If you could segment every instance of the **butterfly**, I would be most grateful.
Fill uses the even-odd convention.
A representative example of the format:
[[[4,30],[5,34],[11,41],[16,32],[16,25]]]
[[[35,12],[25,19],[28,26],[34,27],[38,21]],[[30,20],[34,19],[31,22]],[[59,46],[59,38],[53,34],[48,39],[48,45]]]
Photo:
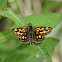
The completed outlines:
[[[33,27],[31,23],[30,24],[29,22],[28,27],[23,27],[19,28],[11,29],[11,31],[14,35],[18,37],[21,42],[26,43],[30,42],[30,45],[33,45],[33,42],[37,43],[35,42],[39,43],[44,40],[46,35],[50,33],[52,29],[51,27],[48,27],[36,26]]]

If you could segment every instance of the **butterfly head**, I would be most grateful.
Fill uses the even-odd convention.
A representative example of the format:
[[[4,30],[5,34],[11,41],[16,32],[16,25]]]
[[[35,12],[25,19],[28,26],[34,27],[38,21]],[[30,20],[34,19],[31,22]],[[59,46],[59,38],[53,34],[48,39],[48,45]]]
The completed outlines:
[[[32,26],[31,22],[30,24],[29,22],[28,26]]]

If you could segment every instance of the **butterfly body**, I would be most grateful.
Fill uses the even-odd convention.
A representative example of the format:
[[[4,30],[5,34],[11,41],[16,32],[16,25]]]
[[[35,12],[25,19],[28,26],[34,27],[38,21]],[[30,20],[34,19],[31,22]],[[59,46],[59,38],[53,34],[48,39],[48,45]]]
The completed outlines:
[[[29,42],[30,40],[31,45],[33,45],[33,28],[31,23],[29,23],[28,26],[29,38]]]
[[[28,27],[24,27],[12,29],[11,32],[18,37],[20,41],[24,42],[22,43],[26,43],[30,42],[30,45],[33,45],[33,41],[37,43],[39,43],[45,39],[45,35],[49,34],[51,32],[52,28],[50,27],[44,27],[40,26],[36,27],[36,25],[34,28],[30,22],[28,25]]]

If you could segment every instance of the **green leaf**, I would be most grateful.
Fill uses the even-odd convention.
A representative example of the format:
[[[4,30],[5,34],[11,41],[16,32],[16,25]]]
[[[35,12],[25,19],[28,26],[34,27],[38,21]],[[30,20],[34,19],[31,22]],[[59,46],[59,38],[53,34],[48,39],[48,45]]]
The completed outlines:
[[[9,55],[9,57],[7,57],[7,59],[5,60],[5,62],[8,62],[9,61],[9,62],[27,62],[28,61],[28,62],[41,62],[41,59],[45,57],[41,57],[42,54],[40,54],[41,52],[35,46],[28,46],[27,48],[21,49],[21,48],[11,53],[11,55]],[[7,60],[7,59],[9,59]],[[11,60],[12,59],[12,60]]]
[[[21,42],[17,40],[13,41],[15,40],[10,40],[6,42],[0,44],[0,51],[8,51],[9,52],[17,48],[21,45]]]
[[[12,40],[10,40],[6,42],[0,44],[0,57],[2,60],[6,59],[9,54],[13,51],[19,47],[20,47],[21,43],[20,41],[14,40],[16,41]]]
[[[35,15],[29,16],[22,18],[22,19],[15,14],[9,7],[7,11],[0,11],[0,15],[5,17],[9,17],[8,18],[12,19],[12,21],[17,25],[15,26],[21,27],[22,26],[26,26],[30,23],[32,23],[34,27],[35,26],[42,26],[51,27],[55,27],[61,20],[61,14],[57,13],[53,13],[45,14]]]
[[[12,35],[10,30],[6,30],[8,31],[0,32],[0,43],[2,43],[6,41],[9,41],[7,40],[14,38],[12,39],[18,38],[16,36]]]
[[[49,37],[55,38],[59,32],[61,28],[62,24],[62,22],[58,24],[52,31],[49,35]]]
[[[6,4],[7,4],[7,0],[0,0],[0,10],[5,8]],[[1,20],[1,15],[0,18]]]
[[[13,35],[12,35],[10,30],[6,30],[8,31],[0,32],[0,42],[1,44],[2,42],[1,47],[2,49],[0,50],[8,50],[6,51],[10,50],[10,51],[14,49],[15,48],[16,50],[15,50],[9,54],[9,58],[8,56],[6,60],[4,61],[6,62],[17,62],[17,58],[18,60],[18,62],[28,62],[26,61],[31,62],[37,62],[35,61],[40,62],[42,61],[40,60],[46,59],[47,61],[48,62],[52,62],[51,56],[54,48],[57,43],[58,43],[57,40],[51,38],[47,38],[42,42],[41,43],[36,45],[37,46],[31,46],[28,44],[23,44],[17,49],[16,49],[15,45],[16,47],[16,43],[11,49],[11,46],[10,46],[12,43],[9,45],[6,43],[2,43],[6,41],[7,41],[11,39],[17,39],[17,37]],[[3,17],[7,17],[11,19],[12,19],[12,21],[16,24],[12,27],[10,28],[12,28],[24,26],[27,26],[29,24],[27,23],[32,23],[33,26],[39,26],[52,27],[52,28],[56,26],[57,24],[61,22],[61,16],[62,18],[61,14],[57,13],[53,14],[55,13],[45,14],[35,15],[29,16],[22,18],[22,19],[15,14],[9,7],[7,11],[0,11],[0,15],[5,16]]]
[[[2,1],[4,0],[0,0],[0,9],[4,9],[7,3],[7,0]]]
[[[43,12],[46,12],[51,11],[58,7],[62,4],[62,2],[55,1],[51,1],[45,0],[44,4],[43,5]]]
[[[48,53],[48,52],[44,46],[44,48],[42,47],[37,46],[38,49],[43,53],[44,57],[45,58],[47,62],[52,62],[52,58],[51,57]]]
[[[29,25],[27,24],[32,23],[33,26],[38,26],[51,27],[53,28],[54,27],[59,23],[61,22],[61,18],[62,18],[61,14],[57,13],[47,13],[49,14],[44,14],[36,15],[28,16],[21,19],[26,20],[24,21],[25,25]]]
[[[42,51],[47,61],[48,62],[52,62],[52,61],[51,57],[54,50],[55,45],[58,43],[58,40],[51,38],[46,38],[44,41],[37,46],[38,47],[40,51]]]
[[[6,60],[6,58],[9,54],[9,52],[7,51],[1,51],[0,49],[0,58],[3,62],[5,58]]]
[[[9,8],[8,7],[7,11],[0,11],[0,15],[6,17],[11,18],[9,19],[13,19],[12,20],[18,27],[23,26],[23,20],[19,17]]]
[[[16,0],[8,0],[8,2],[14,2]]]
[[[39,47],[44,48],[46,48],[47,52],[48,50],[49,55],[52,55],[55,45],[58,44],[58,40],[57,40],[53,38],[46,38],[39,46]]]
[[[44,59],[48,60],[46,61],[48,62],[52,62],[51,55],[50,56],[51,51],[53,51],[55,46],[58,42],[59,41],[52,38],[48,38],[42,42],[41,43],[37,45],[31,46],[28,44],[23,44],[17,49],[12,52],[11,55],[8,55],[10,56],[5,59],[5,62],[17,62],[18,59],[18,62],[28,62],[26,61],[31,62],[40,62]],[[54,43],[53,44],[53,42],[54,42]]]
[[[48,26],[48,27],[55,27],[61,21],[61,14],[56,13],[54,14],[52,13],[52,14],[41,14],[41,15],[32,15],[32,16],[27,16],[27,17],[22,18],[23,20],[26,20],[24,21],[25,22],[25,26],[28,25],[28,23],[32,23],[34,26]],[[11,13],[10,12],[11,10],[9,10],[7,11],[7,15],[6,15],[6,11],[4,11],[1,13],[0,14],[3,14],[4,16],[6,16],[6,17],[10,17],[10,19],[12,19],[12,20],[16,25],[14,25],[13,27],[10,28],[15,28],[19,26],[21,26],[21,23],[18,20],[20,20],[20,18],[18,17],[14,13],[11,12]],[[18,38],[17,37],[11,34],[11,31],[10,30],[8,31],[7,32],[5,31],[5,32],[0,32],[0,36],[2,36],[0,37],[0,43],[2,43],[10,39],[12,39],[12,36],[14,40],[15,38]],[[15,16],[15,18],[12,17]],[[8,16],[9,13],[10,15]],[[15,26],[18,25],[18,26]],[[13,14],[11,15],[11,14]],[[4,34],[4,33],[6,33]],[[10,16],[11,16],[11,17]],[[34,21],[34,22],[33,21]],[[9,33],[8,33],[9,32]],[[9,35],[9,36],[8,36]],[[52,36],[53,36],[53,35]]]
[[[21,45],[21,43],[18,39],[17,41],[18,38],[12,34],[11,34],[10,30],[6,30],[8,31],[1,32],[0,35],[0,58],[3,60],[9,55],[11,51],[17,48]],[[11,39],[11,40],[10,41],[10,39]],[[14,41],[14,39],[15,39],[15,40]]]

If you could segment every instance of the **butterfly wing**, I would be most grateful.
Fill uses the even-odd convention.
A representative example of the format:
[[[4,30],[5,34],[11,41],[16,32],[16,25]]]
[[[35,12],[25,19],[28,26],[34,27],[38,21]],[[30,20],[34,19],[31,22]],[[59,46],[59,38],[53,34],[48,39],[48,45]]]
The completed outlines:
[[[28,36],[27,27],[22,27],[20,28],[12,29],[11,32],[18,37],[20,41],[24,42],[28,42],[29,40],[28,41]]]
[[[52,29],[51,27],[34,27],[33,38],[34,36],[34,41],[40,42],[46,38],[44,36],[50,33]]]

